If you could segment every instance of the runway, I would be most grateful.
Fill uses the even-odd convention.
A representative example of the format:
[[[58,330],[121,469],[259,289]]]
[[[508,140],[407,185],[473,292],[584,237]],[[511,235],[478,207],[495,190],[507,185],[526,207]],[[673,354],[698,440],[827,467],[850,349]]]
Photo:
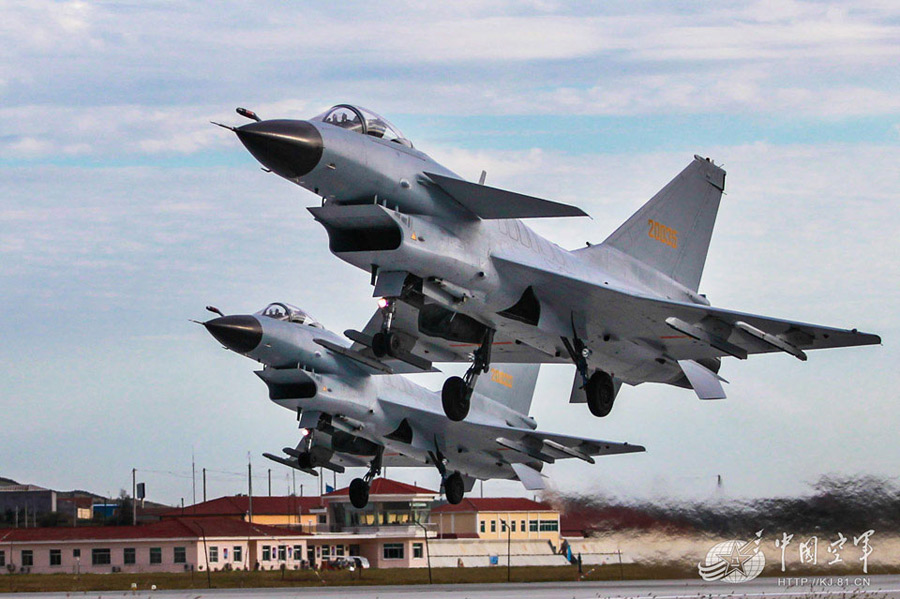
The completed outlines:
[[[326,586],[260,589],[164,590],[135,592],[115,591],[76,593],[42,593],[0,594],[0,597],[43,598],[88,597],[102,599],[130,597],[169,599],[237,598],[256,599],[304,599],[308,598],[343,599],[416,599],[420,597],[434,599],[726,599],[766,597],[781,599],[811,599],[849,597],[879,599],[900,599],[900,575],[845,577],[777,578],[762,578],[740,584],[710,583],[699,580],[628,581],[486,584],[331,587]]]

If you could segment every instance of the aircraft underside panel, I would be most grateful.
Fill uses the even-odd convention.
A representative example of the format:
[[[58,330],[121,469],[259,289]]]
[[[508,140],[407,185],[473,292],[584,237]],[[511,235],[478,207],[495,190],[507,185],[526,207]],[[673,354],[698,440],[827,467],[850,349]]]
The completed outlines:
[[[479,346],[475,343],[449,340],[425,335],[419,329],[417,309],[404,302],[397,302],[391,329],[407,335],[417,340],[411,353],[433,362],[470,362],[470,354]],[[567,363],[569,358],[545,353],[504,333],[504,329],[500,329],[495,336],[492,352],[493,361],[508,363]],[[382,330],[383,317],[380,310],[376,310],[362,331],[368,337]],[[381,358],[396,373],[420,372],[420,370],[399,360],[393,360],[389,358]],[[357,342],[350,348],[373,358],[372,350]],[[521,323],[514,323],[520,327],[528,326]]]

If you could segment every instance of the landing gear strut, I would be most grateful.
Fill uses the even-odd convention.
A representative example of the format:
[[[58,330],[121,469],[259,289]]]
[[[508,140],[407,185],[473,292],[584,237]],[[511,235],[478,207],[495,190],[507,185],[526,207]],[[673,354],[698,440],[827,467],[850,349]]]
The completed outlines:
[[[351,503],[355,508],[360,509],[364,508],[368,504],[370,486],[373,479],[380,474],[382,466],[383,448],[380,448],[370,465],[369,470],[363,478],[356,478],[352,480],[349,489],[349,495]]]
[[[589,376],[587,360],[592,354],[591,350],[585,345],[584,341],[577,336],[573,319],[572,327],[573,331],[573,341],[563,337],[562,340],[582,379],[582,388],[584,389],[589,409],[594,416],[605,417],[610,413],[616,396],[616,388],[611,375],[599,369]]]
[[[375,334],[372,339],[372,350],[376,357],[381,358],[387,355],[393,355],[401,350],[401,342],[399,338],[391,332],[392,323],[395,311],[396,298],[383,298],[380,302],[380,307],[383,319],[381,331]]]
[[[474,360],[463,377],[451,377],[446,380],[442,389],[442,405],[446,415],[451,421],[463,421],[467,415],[470,407],[471,395],[479,375],[488,371],[490,364],[494,333],[494,329],[486,329],[481,344],[474,352]]]
[[[454,505],[458,504],[463,500],[465,492],[465,482],[460,472],[456,471],[449,473],[446,467],[445,458],[438,449],[434,452],[429,452],[430,457],[442,476],[443,485],[446,497],[449,503]]]

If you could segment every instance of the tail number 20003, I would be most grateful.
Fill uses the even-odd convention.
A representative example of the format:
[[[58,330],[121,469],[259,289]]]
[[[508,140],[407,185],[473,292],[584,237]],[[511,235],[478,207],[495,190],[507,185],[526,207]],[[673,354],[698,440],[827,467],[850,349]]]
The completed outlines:
[[[677,230],[668,227],[652,219],[648,219],[649,231],[649,236],[652,238],[673,248],[677,248],[678,242],[677,236],[678,234]]]

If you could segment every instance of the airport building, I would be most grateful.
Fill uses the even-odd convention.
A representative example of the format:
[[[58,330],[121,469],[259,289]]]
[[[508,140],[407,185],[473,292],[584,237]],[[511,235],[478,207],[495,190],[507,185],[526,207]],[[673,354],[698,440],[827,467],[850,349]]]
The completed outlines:
[[[455,506],[441,502],[436,491],[382,478],[372,481],[369,504],[361,511],[351,506],[347,487],[316,497],[230,496],[162,512],[157,522],[135,526],[91,526],[0,530],[0,572],[66,573],[107,572],[173,572],[189,570],[266,569],[321,567],[352,556],[364,557],[372,568],[427,567],[429,554],[434,567],[503,565],[510,554],[514,565],[565,565],[566,559],[560,554],[559,513],[546,504],[522,498],[470,498]]]
[[[0,532],[0,570],[4,573],[76,573],[143,572],[174,572],[209,568],[214,570],[259,567],[284,563],[288,567],[301,567],[306,555],[305,533],[287,528],[257,525],[226,518],[191,519],[174,518],[142,526],[98,526],[7,529]]]
[[[234,520],[250,522],[252,517],[252,523],[265,525],[297,528],[307,532],[315,532],[319,525],[326,522],[326,509],[321,497],[275,496],[255,496],[251,499],[247,495],[222,497],[190,506],[163,511],[159,515],[161,519],[182,518],[186,517],[199,519],[214,518],[228,518]]]
[[[5,484],[0,486],[0,514],[11,510],[20,523],[33,520],[39,515],[57,511],[57,492],[34,485],[24,484]]]
[[[560,513],[547,504],[524,498],[465,498],[461,503],[454,505],[448,504],[440,505],[432,510],[432,521],[436,524],[439,538],[475,538],[487,540],[507,539],[526,540],[545,540],[558,544],[560,537]]]

